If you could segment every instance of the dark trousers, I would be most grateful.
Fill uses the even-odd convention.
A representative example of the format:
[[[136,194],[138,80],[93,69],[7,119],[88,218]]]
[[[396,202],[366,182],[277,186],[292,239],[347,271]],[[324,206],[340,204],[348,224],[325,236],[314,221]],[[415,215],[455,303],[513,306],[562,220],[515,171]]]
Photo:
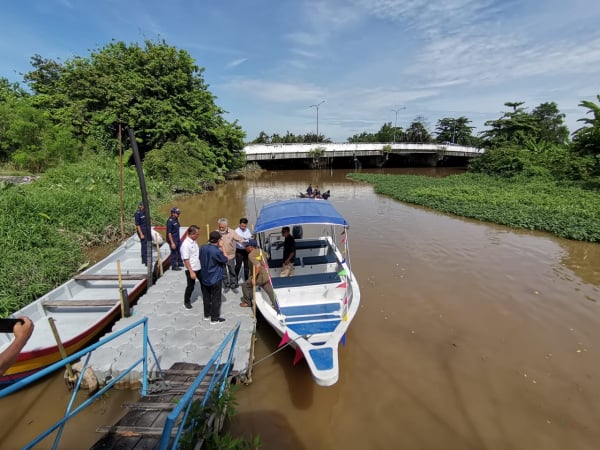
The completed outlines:
[[[189,271],[185,269],[186,281],[187,279],[187,284],[184,295],[184,304],[190,304],[191,300],[191,296],[194,290],[196,280],[192,279]],[[199,282],[201,279],[201,270],[197,270],[199,271],[195,271],[196,277],[196,278]]]
[[[235,270],[235,258],[231,258],[227,263],[225,268],[224,275],[222,281],[225,288],[238,288],[238,283],[237,278]]]
[[[143,238],[145,239],[140,239],[141,249],[141,256],[142,264],[147,264],[147,238]],[[151,236],[150,237],[150,241],[152,241]]]
[[[205,317],[210,317],[212,321],[216,321],[220,317],[221,307],[221,291],[222,285],[221,280],[215,284],[209,286],[201,283],[202,294],[203,298],[204,314]]]
[[[244,281],[248,280],[249,276],[248,256],[248,252],[244,249],[236,249],[235,262],[235,267],[236,281],[239,277],[239,274],[243,263],[244,273]]]
[[[176,250],[171,248],[170,258],[171,268],[174,269],[178,267],[183,267],[183,264],[180,253],[180,247],[181,243],[179,242],[175,242],[176,246]]]

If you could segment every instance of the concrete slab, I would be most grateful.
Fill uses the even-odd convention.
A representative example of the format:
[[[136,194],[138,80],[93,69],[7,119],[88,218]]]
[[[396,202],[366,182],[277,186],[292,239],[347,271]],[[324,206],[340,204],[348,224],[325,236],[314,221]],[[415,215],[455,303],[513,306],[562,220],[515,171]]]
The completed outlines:
[[[249,368],[250,350],[256,324],[251,308],[240,308],[239,303],[241,288],[237,293],[229,291],[223,295],[221,316],[227,320],[223,324],[213,325],[203,319],[202,298],[198,282],[192,296],[192,310],[186,310],[183,304],[183,296],[186,285],[185,271],[167,271],[138,301],[137,305],[132,308],[132,317],[121,319],[116,322],[111,332],[120,330],[144,316],[149,318],[149,337],[162,369],[167,369],[176,362],[193,363],[203,365],[207,363],[228,333],[240,322],[240,329],[234,354],[233,373],[246,374]],[[141,355],[141,330],[112,343],[106,348],[100,349],[92,354],[90,364],[102,384],[107,375],[115,376],[129,364]],[[125,384],[135,387],[139,382],[141,369],[132,373]],[[152,370],[155,370],[155,362],[151,361]]]

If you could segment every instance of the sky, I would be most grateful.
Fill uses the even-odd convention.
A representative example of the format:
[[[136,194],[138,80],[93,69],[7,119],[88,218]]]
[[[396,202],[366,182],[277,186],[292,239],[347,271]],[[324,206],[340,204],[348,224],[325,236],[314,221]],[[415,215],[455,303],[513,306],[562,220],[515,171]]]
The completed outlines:
[[[433,133],[439,119],[466,116],[477,133],[486,129],[484,122],[497,119],[509,109],[504,102],[523,102],[529,112],[542,103],[556,102],[571,132],[582,126],[578,119],[589,117],[588,110],[578,105],[585,99],[597,103],[600,92],[600,0],[185,0],[5,0],[0,13],[0,76],[19,83],[32,68],[29,60],[34,54],[63,62],[76,56],[85,57],[115,40],[129,44],[163,40],[169,45],[187,51],[204,70],[202,75],[229,122],[238,122],[251,142],[262,130],[269,135],[289,132],[299,135],[317,132],[338,143],[358,133],[378,131],[385,122],[405,128],[418,116]]]

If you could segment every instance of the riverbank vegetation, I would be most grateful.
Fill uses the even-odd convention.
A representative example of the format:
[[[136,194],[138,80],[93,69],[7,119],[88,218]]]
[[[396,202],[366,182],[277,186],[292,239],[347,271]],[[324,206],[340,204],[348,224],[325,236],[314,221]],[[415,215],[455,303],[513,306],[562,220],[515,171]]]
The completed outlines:
[[[582,102],[581,106],[588,107],[591,117],[582,120],[586,125],[574,133],[572,142],[567,142],[568,132],[555,105],[541,105],[529,115],[519,103],[506,103],[513,109],[497,120],[487,123],[491,128],[485,132],[486,152],[472,162],[468,173],[440,179],[414,176],[398,176],[367,174],[350,174],[351,179],[373,183],[376,191],[402,201],[421,205],[461,216],[525,229],[545,231],[566,238],[600,243],[600,106],[590,102]]]
[[[0,229],[4,231],[0,244],[0,316],[5,316],[16,311],[70,278],[85,262],[83,248],[115,242],[120,239],[119,163],[115,160],[92,155],[84,161],[51,169],[36,181],[29,184],[0,183]],[[124,234],[127,238],[134,233],[133,215],[140,199],[138,178],[134,167],[125,167],[123,173]],[[152,205],[157,205],[171,198],[170,189],[162,182],[147,178],[146,183]],[[163,225],[164,220],[155,208],[151,208],[152,219]]]
[[[565,238],[595,242],[600,242],[600,196],[597,191],[590,191],[573,184],[569,185],[537,177],[516,177],[511,179],[483,174],[470,173],[440,178],[355,173],[350,175],[351,179],[372,183],[376,192],[401,201],[420,205],[464,217],[530,230],[546,231]]]

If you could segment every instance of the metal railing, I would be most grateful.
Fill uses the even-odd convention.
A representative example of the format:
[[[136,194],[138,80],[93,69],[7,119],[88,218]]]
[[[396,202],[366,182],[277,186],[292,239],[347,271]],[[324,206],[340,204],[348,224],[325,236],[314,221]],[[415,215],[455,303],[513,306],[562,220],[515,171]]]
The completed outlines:
[[[240,322],[236,327],[229,333],[203,369],[179,401],[177,405],[168,416],[165,423],[159,446],[159,449],[163,450],[169,448],[169,443],[171,439],[172,433],[177,423],[177,429],[173,443],[171,448],[176,449],[180,438],[183,432],[193,429],[198,425],[197,418],[193,418],[188,422],[189,413],[194,400],[193,395],[205,378],[210,377],[205,394],[200,402],[201,407],[205,407],[211,395],[217,390],[219,398],[227,385],[229,372],[233,358],[236,343],[240,327]],[[229,347],[229,352],[223,365],[222,360],[228,347]]]
[[[0,399],[5,397],[64,367],[85,357],[84,363],[63,417],[37,437],[22,448],[31,449],[58,429],[52,448],[57,449],[65,427],[69,420],[87,407],[118,383],[140,364],[142,364],[141,395],[146,396],[148,389],[148,348],[150,349],[159,373],[163,373],[156,354],[148,337],[148,318],[144,317],[119,331],[115,332],[93,344],[7,387],[0,391]],[[89,397],[78,406],[74,406],[87,367],[93,351],[140,326],[143,327],[142,340],[142,356],[136,360],[126,369],[106,383],[106,385]],[[215,365],[215,369],[210,375],[209,387],[202,400],[202,406],[206,404],[209,396],[217,386],[221,394],[226,384],[233,357],[236,342],[240,327],[239,322],[215,352],[209,362],[182,397],[177,406],[169,415],[164,427],[160,448],[164,449],[168,448],[169,441],[177,419],[182,416],[172,448],[177,448],[180,437],[187,419],[195,390],[209,373],[210,369]],[[230,344],[230,350],[225,364],[220,364],[228,344]]]

